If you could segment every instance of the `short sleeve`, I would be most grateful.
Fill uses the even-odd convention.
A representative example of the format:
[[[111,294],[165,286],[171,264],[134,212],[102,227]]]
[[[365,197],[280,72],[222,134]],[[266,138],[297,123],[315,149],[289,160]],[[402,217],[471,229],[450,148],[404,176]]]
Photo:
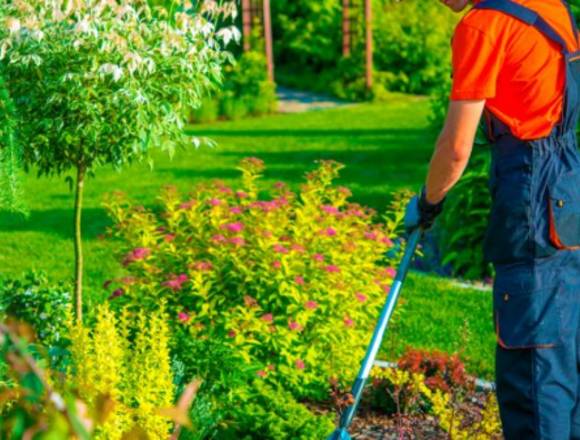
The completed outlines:
[[[489,36],[482,30],[461,22],[456,29],[452,42],[453,62],[453,83],[450,100],[478,100],[495,98],[497,81],[503,58],[491,42]]]

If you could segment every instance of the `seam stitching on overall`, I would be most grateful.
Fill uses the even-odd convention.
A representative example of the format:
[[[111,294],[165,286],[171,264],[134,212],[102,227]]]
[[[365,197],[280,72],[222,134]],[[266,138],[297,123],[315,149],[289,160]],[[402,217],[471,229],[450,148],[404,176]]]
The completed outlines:
[[[531,374],[532,396],[534,419],[534,436],[535,440],[541,440],[542,438],[541,426],[540,415],[540,409],[539,398],[537,390],[536,373],[536,361],[537,349],[530,349],[531,360],[530,364],[531,368]]]

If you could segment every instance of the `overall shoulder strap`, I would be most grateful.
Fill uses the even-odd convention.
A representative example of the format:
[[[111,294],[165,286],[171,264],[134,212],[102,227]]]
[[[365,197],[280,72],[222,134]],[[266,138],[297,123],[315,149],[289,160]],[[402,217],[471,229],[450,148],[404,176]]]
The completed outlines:
[[[516,3],[511,0],[483,0],[473,7],[476,9],[489,9],[499,11],[518,19],[535,28],[539,31],[546,37],[560,46],[565,53],[569,52],[566,42],[554,28],[536,12],[520,4]],[[576,51],[574,47],[572,51]]]
[[[576,21],[569,4],[566,0],[562,0],[562,2],[565,6],[567,9],[570,19],[572,28],[574,32],[577,43],[579,38],[579,33]]]

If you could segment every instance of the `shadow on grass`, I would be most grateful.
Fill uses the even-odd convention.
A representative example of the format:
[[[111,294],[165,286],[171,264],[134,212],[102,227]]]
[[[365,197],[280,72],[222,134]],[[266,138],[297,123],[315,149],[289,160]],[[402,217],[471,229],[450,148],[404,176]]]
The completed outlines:
[[[64,238],[73,238],[73,209],[48,209],[46,210],[32,210],[29,217],[25,218],[24,216],[4,211],[0,211],[0,232],[33,231],[59,235]],[[99,235],[104,233],[106,228],[111,222],[106,212],[103,208],[87,208],[83,210],[83,222],[82,229],[83,239],[88,240],[95,240]]]
[[[391,191],[402,188],[412,188],[424,179],[431,153],[427,148],[413,148],[409,146],[397,146],[397,148],[337,150],[265,151],[257,151],[253,155],[265,161],[266,168],[264,178],[270,180],[278,180],[286,182],[295,187],[305,181],[305,174],[316,168],[316,161],[325,160],[335,160],[347,166],[342,170],[338,183],[352,188],[355,193],[353,198],[358,202],[374,207],[380,206]],[[173,179],[194,181],[204,179],[214,179],[235,180],[240,177],[240,172],[233,168],[218,167],[204,170],[192,168],[171,168],[167,167],[159,171],[165,174],[171,175]],[[251,155],[248,151],[219,151],[215,154],[224,158],[221,163],[237,163],[242,159]]]
[[[391,129],[393,128],[377,129],[290,129],[285,128],[281,129],[244,129],[214,128],[210,129],[204,128],[196,129],[193,127],[186,129],[186,134],[194,136],[244,137],[332,137],[366,137],[370,136],[396,139],[401,142],[405,142],[417,138],[423,138],[427,135],[434,135],[433,131],[423,127],[419,128]]]

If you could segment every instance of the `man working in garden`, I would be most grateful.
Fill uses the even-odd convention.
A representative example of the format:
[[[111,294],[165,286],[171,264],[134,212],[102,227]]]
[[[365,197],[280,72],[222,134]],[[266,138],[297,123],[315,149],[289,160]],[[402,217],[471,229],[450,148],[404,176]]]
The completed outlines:
[[[577,150],[576,130],[580,98],[580,57],[577,31],[572,15],[563,0],[475,0],[473,8],[458,25],[453,40],[453,85],[448,116],[433,156],[426,184],[421,196],[412,200],[407,209],[407,227],[429,228],[442,209],[445,196],[462,175],[470,156],[478,124],[483,113],[485,130],[491,144],[492,163],[490,181],[492,207],[484,250],[487,259],[494,264],[496,275],[493,296],[493,318],[497,335],[496,370],[497,393],[506,440],[548,439],[553,440],[580,439],[580,250],[580,157]],[[440,0],[456,12],[464,10],[470,0]]]

